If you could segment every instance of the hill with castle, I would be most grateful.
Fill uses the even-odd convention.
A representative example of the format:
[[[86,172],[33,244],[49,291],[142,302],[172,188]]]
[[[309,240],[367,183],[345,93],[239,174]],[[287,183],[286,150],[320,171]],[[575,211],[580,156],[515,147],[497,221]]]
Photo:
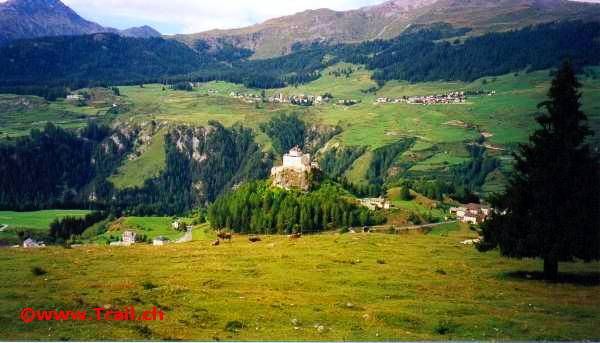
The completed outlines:
[[[290,189],[299,189],[304,191],[308,191],[311,185],[310,178],[311,174],[316,171],[320,171],[319,163],[311,161],[311,155],[303,153],[300,147],[296,146],[283,156],[283,163],[281,166],[273,167],[271,171],[272,183],[273,186],[289,190]]]

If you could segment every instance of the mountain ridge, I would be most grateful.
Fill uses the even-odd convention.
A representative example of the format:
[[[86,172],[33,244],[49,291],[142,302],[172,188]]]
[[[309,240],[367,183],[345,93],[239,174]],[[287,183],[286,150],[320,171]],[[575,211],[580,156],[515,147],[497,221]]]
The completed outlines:
[[[204,41],[213,47],[228,44],[241,48],[247,48],[255,51],[253,58],[265,58],[281,56],[289,53],[299,46],[308,46],[314,42],[325,43],[353,43],[376,39],[389,39],[397,36],[412,26],[428,26],[440,23],[447,23],[457,27],[468,27],[473,29],[470,35],[477,35],[494,31],[504,31],[542,23],[569,20],[600,21],[600,4],[595,4],[562,0],[501,0],[497,1],[485,0],[391,0],[380,4],[347,11],[336,11],[329,9],[308,10],[291,15],[271,19],[248,27],[224,30],[217,29],[193,34],[180,34],[171,37],[194,48],[199,41]]]
[[[44,37],[49,36],[62,36],[81,35],[97,33],[115,33],[130,37],[146,38],[160,36],[159,32],[147,26],[122,30],[103,26],[99,24],[85,19],[59,0],[10,0],[0,3],[0,44],[5,44],[14,40]]]

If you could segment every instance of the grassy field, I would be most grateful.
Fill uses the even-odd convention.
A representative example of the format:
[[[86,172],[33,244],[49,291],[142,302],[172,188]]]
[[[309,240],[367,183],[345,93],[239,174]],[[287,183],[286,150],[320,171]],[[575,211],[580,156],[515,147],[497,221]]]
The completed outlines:
[[[53,102],[49,102],[40,97],[32,96],[22,96],[7,94],[0,94],[0,137],[16,137],[28,134],[33,128],[42,129],[48,121],[65,128],[77,128],[84,127],[90,118],[102,118],[110,107],[97,105],[98,106],[86,106],[80,107],[70,102],[62,100]]]
[[[172,228],[173,217],[123,217],[110,224],[107,232],[94,238],[93,241],[99,242],[109,240],[112,236],[113,238],[120,237],[124,231],[129,230],[135,231],[140,235],[144,235],[151,239],[161,236],[167,237],[171,240],[176,240],[181,237],[183,233]]]
[[[444,234],[424,235],[415,233],[400,235],[372,234],[321,234],[290,242],[286,237],[270,236],[255,244],[249,243],[246,237],[235,236],[232,244],[210,247],[210,240],[161,247],[141,246],[118,248],[87,246],[75,249],[51,248],[40,250],[0,249],[3,276],[0,280],[0,340],[332,340],[571,340],[600,340],[600,327],[596,324],[600,313],[600,285],[568,282],[549,284],[536,280],[534,272],[542,269],[540,260],[510,260],[499,257],[497,253],[482,254],[458,242],[475,236],[472,231],[447,228]],[[41,322],[25,324],[18,319],[21,308],[81,310],[97,307],[121,308],[133,304],[138,312],[157,306],[165,310],[165,322],[100,322],[92,321],[55,323]],[[561,263],[561,271],[599,277],[600,264]],[[35,266],[48,273],[37,277],[30,271]],[[517,277],[519,271],[533,278]]]
[[[429,214],[441,220],[448,214],[443,209],[439,208],[439,203],[414,192],[410,192],[414,198],[411,200],[402,200],[400,195],[401,191],[401,187],[395,187],[388,190],[387,198],[395,208],[407,210],[415,213],[416,214]]]
[[[49,230],[49,225],[56,219],[67,217],[81,217],[87,215],[91,211],[83,210],[45,210],[34,212],[22,212],[0,211],[0,228],[5,227],[0,233],[0,240],[7,244],[18,244],[17,230],[24,230],[41,237],[45,236]]]
[[[41,230],[47,230],[50,224],[53,220],[68,217],[81,217],[90,213],[90,211],[84,210],[43,210],[45,211],[29,212],[22,212],[0,211],[0,224],[4,224],[9,226],[9,228],[23,228]]]

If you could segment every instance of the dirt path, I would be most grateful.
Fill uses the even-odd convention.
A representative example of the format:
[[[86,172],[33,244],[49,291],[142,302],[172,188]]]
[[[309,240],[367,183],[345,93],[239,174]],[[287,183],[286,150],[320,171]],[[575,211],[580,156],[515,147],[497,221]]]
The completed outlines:
[[[0,224],[0,232],[4,232],[8,227],[8,225],[4,224]]]
[[[183,237],[182,237],[175,242],[176,243],[182,243],[191,242],[193,239],[193,228],[189,227]]]

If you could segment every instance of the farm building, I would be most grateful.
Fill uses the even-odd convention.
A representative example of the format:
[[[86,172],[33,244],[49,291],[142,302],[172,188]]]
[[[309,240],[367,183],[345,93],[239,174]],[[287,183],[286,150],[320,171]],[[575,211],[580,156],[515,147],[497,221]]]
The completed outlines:
[[[375,210],[379,209],[388,210],[391,208],[391,204],[383,198],[363,198],[365,199],[360,199],[361,205],[366,207],[370,209],[371,210]]]
[[[77,101],[84,100],[84,99],[83,95],[79,94],[69,94],[68,96],[67,94],[66,100],[71,101]]]
[[[172,228],[175,230],[180,230],[183,226],[183,222],[179,219],[178,219],[172,223]]]
[[[156,246],[162,246],[167,244],[171,241],[169,239],[163,236],[159,236],[153,240],[153,245]]]
[[[45,247],[45,244],[43,242],[39,242],[31,238],[27,238],[23,243],[23,248],[40,248]]]
[[[460,222],[469,223],[474,225],[483,223],[491,213],[491,208],[478,204],[469,204],[463,207],[455,207],[450,209],[451,214],[455,215]]]
[[[136,243],[137,234],[133,231],[128,230],[122,233],[122,244],[126,246],[131,245]]]

